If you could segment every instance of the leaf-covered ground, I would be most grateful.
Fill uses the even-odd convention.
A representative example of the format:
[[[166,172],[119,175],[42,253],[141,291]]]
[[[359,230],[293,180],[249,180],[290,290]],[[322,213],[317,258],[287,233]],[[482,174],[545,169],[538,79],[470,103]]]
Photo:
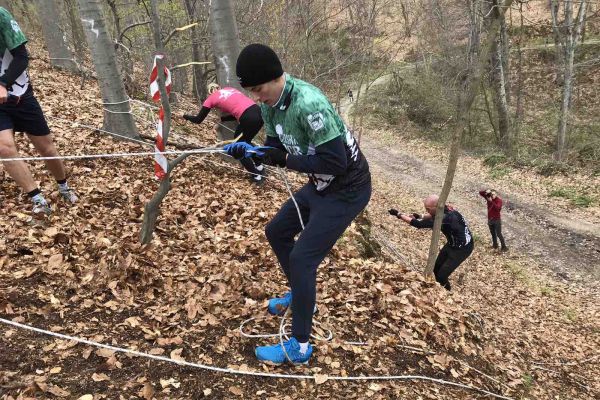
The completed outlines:
[[[376,191],[365,217],[351,227],[319,269],[318,320],[335,333],[334,341],[317,343],[315,356],[307,368],[277,368],[257,365],[253,353],[254,346],[267,340],[242,338],[237,328],[249,317],[261,318],[251,328],[257,332],[277,332],[279,319],[266,316],[265,300],[286,290],[284,281],[262,229],[288,195],[276,173],[261,189],[251,185],[240,171],[219,158],[189,157],[174,173],[173,186],[164,204],[153,245],[140,247],[138,238],[143,208],[156,189],[150,158],[105,159],[68,162],[72,184],[82,196],[79,205],[70,208],[59,200],[52,181],[40,162],[29,163],[54,205],[55,213],[46,223],[33,223],[28,216],[29,203],[5,173],[0,171],[0,317],[60,333],[174,359],[242,370],[318,375],[318,382],[247,377],[206,371],[99,349],[0,324],[0,397],[5,398],[75,398],[94,399],[135,398],[155,399],[224,398],[427,398],[431,399],[484,398],[481,393],[421,381],[323,382],[323,375],[423,375],[478,387],[513,398],[554,398],[587,399],[598,395],[597,358],[575,365],[533,364],[577,362],[596,355],[599,343],[597,301],[557,284],[537,285],[537,265],[527,257],[513,254],[504,258],[493,254],[479,241],[475,253],[453,278],[456,290],[449,294],[420,275],[430,234],[392,225],[384,210],[391,200],[401,207],[417,208],[419,201],[402,188],[375,176]],[[76,125],[75,121],[100,127],[102,117],[97,87],[89,84],[81,91],[77,78],[48,69],[46,55],[34,48],[31,76],[63,154],[103,153],[146,150],[140,145],[122,142]],[[214,141],[208,121],[188,140],[210,146]],[[378,251],[374,238],[402,254],[396,262],[392,251]],[[35,154],[22,136],[17,136],[23,154]],[[294,177],[291,184],[298,188],[304,178]],[[179,118],[174,128],[183,131]],[[367,345],[347,344],[359,340]]]

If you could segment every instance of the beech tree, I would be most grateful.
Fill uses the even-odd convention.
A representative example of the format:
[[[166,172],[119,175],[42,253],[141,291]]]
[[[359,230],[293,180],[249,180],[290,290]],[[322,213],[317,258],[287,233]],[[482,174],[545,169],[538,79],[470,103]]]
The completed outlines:
[[[212,0],[210,4],[210,27],[214,64],[216,69],[217,81],[221,87],[227,86],[241,89],[235,72],[237,58],[240,52],[240,48],[238,34],[233,5],[231,0]],[[233,138],[233,123],[225,123],[225,128],[220,125],[218,129],[218,136],[219,140],[228,140]]]
[[[481,44],[477,43],[471,44],[478,46],[478,50],[471,53],[478,55],[469,60],[467,73],[463,85],[463,90],[459,92],[459,97],[457,115],[457,122],[454,127],[447,171],[437,207],[425,275],[432,275],[439,249],[439,242],[442,220],[444,216],[444,207],[451,190],[458,160],[463,133],[469,122],[469,113],[481,84],[482,74],[500,30],[501,23],[505,13],[514,0],[504,0],[487,15],[488,20],[485,39]]]
[[[56,0],[37,0],[36,4],[39,17],[41,21],[41,25],[44,39],[49,55],[50,62],[52,66],[73,72],[77,71],[77,66],[74,61],[66,39],[66,35],[62,28],[64,25],[60,23],[60,12],[63,3]]]
[[[139,138],[133,116],[130,112],[129,98],[126,92],[117,64],[114,42],[109,36],[102,12],[102,0],[79,0],[80,16],[83,24],[102,95],[104,106],[104,118],[103,129],[134,138]]]
[[[580,1],[566,0],[560,2],[557,0],[551,0],[551,7],[552,25],[556,43],[557,58],[562,64],[562,77],[563,87],[562,91],[560,112],[557,132],[555,161],[563,161],[565,157],[569,113],[571,106],[572,93],[575,85],[574,60],[577,47],[582,35],[582,30],[585,23],[587,5],[587,0],[578,0]],[[563,18],[561,22],[559,17],[561,3],[562,7]],[[574,9],[576,3],[579,7],[576,14],[574,14]]]

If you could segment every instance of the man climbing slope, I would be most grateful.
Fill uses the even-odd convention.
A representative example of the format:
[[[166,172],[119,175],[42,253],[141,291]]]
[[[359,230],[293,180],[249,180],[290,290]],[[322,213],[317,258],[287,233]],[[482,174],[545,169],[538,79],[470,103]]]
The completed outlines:
[[[445,204],[441,230],[448,242],[443,246],[438,255],[435,262],[434,273],[436,281],[446,289],[451,291],[451,286],[449,282],[449,278],[456,268],[470,256],[474,248],[474,244],[472,234],[463,216],[449,204]],[[395,209],[390,209],[389,213],[416,228],[421,229],[426,228],[430,229],[433,228],[439,197],[436,195],[430,195],[424,201],[424,207],[426,211],[425,215],[400,213]]]
[[[259,346],[255,352],[258,360],[278,364],[288,361],[295,364],[308,362],[313,351],[309,342],[316,299],[316,286],[317,268],[352,221],[367,206],[371,193],[371,179],[368,164],[351,133],[324,94],[317,88],[284,72],[279,58],[270,47],[260,44],[251,44],[242,50],[237,61],[237,73],[241,86],[246,88],[260,103],[267,137],[264,148],[255,149],[242,142],[226,146],[229,154],[237,158],[259,156],[264,163],[307,173],[310,181],[294,194],[302,216],[301,223],[292,199],[286,202],[266,227],[266,236],[277,257],[291,289],[283,297],[271,299],[268,306],[269,313],[280,315],[291,305],[292,317],[292,337],[281,345]]]

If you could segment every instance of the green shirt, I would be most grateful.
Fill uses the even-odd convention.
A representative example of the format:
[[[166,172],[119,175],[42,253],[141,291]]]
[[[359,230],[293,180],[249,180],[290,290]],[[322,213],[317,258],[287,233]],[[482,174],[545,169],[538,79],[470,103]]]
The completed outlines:
[[[265,125],[266,134],[273,137],[278,137],[289,153],[295,155],[309,155],[314,154],[314,148],[339,136],[345,136],[346,128],[343,122],[326,97],[319,89],[308,83],[286,74],[286,82],[280,100],[272,107],[261,103],[261,109]],[[293,90],[289,105],[286,110],[284,103],[291,90]]]
[[[308,174],[318,190],[321,191],[330,186],[335,178],[339,186],[347,186],[351,184],[360,184],[371,180],[367,164],[353,136],[327,98],[319,89],[312,85],[299,79],[286,74],[286,82],[280,98],[273,108],[265,104],[260,104],[266,135],[279,138],[289,154],[295,155],[314,155],[316,147],[341,136],[346,148],[348,167],[347,173],[342,177],[322,174]]]
[[[21,45],[25,44],[28,40],[11,14],[4,8],[0,6],[0,75],[3,75],[8,68],[13,58],[10,51]],[[8,88],[10,94],[14,94],[19,96],[25,93],[29,86],[29,78],[26,70],[17,79],[11,88]]]

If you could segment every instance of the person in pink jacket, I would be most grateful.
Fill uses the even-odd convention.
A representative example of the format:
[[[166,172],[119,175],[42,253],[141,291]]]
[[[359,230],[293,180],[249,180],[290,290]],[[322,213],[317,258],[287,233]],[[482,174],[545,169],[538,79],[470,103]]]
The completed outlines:
[[[217,108],[224,114],[221,120],[223,122],[235,119],[238,123],[234,135],[236,137],[242,135],[238,141],[250,144],[262,127],[263,123],[260,108],[256,103],[237,89],[230,87],[221,88],[215,84],[209,85],[209,95],[203,103],[202,107],[197,115],[184,114],[183,118],[193,123],[199,124],[203,122],[206,117],[213,108]],[[261,185],[264,181],[265,170],[263,165],[256,161],[250,158],[245,158],[240,160],[245,169],[252,174],[251,178],[254,183]]]

